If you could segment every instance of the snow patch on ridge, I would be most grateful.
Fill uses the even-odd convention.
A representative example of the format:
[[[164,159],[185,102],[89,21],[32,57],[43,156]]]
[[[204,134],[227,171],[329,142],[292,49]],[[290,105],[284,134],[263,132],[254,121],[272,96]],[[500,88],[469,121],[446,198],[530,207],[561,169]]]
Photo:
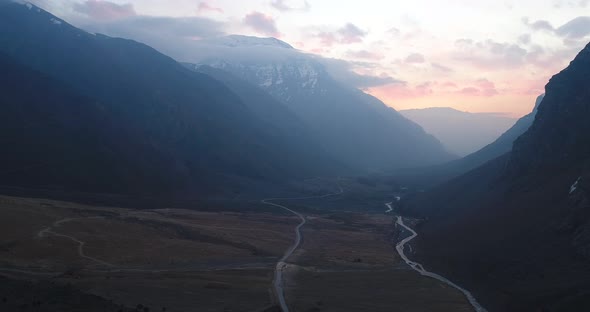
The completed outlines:
[[[299,59],[294,61],[288,62],[252,63],[243,63],[218,60],[205,63],[212,67],[228,71],[251,81],[260,87],[276,95],[286,96],[289,92],[285,90],[295,88],[312,94],[317,92],[321,71],[314,64],[307,60],[303,59]]]
[[[574,193],[577,190],[578,186],[579,183],[582,177],[579,177],[570,188],[570,192],[569,193],[570,195]]]
[[[261,46],[281,48],[289,49],[293,49],[293,47],[287,43],[278,39],[272,37],[264,38],[250,36],[234,35],[225,36],[213,39],[209,39],[207,40],[216,44],[221,45],[232,48],[247,47]]]

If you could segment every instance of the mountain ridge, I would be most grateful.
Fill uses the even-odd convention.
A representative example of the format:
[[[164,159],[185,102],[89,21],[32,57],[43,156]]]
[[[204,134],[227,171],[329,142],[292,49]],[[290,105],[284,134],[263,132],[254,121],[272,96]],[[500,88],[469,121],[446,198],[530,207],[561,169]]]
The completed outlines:
[[[503,114],[495,113],[474,113],[462,111],[448,107],[430,107],[432,108],[401,110],[399,113],[422,126],[427,132],[433,135],[441,141],[445,147],[454,153],[464,157],[479,150],[497,139],[515,123],[516,119]]]
[[[19,3],[0,1],[0,51],[30,68],[61,82],[74,92],[96,101],[112,123],[110,127],[121,133],[121,145],[125,145],[123,139],[147,146],[164,161],[158,165],[150,167],[153,172],[160,171],[175,183],[161,190],[176,193],[192,192],[205,193],[232,192],[244,186],[229,182],[238,177],[246,179],[284,181],[297,177],[312,176],[327,172],[320,167],[333,168],[327,158],[312,166],[304,150],[294,149],[281,137],[269,130],[267,123],[261,120],[228,88],[220,82],[206,75],[189,70],[169,57],[144,44],[129,40],[88,33],[74,27],[51,14],[38,8],[32,9]],[[132,149],[124,149],[125,155],[146,158]],[[124,193],[130,191],[130,187],[117,190]],[[63,22],[58,24],[51,21],[58,20]]]
[[[279,54],[268,60],[264,60],[254,57],[248,61],[219,58],[215,59],[208,58],[193,66],[207,65],[230,73],[260,87],[282,103],[313,129],[314,134],[325,150],[330,151],[334,159],[340,157],[343,163],[356,169],[358,173],[375,172],[396,168],[407,167],[424,164],[432,164],[453,158],[435,138],[426,133],[423,129],[377,99],[359,90],[346,86],[332,78],[324,66],[311,57],[291,51],[283,55]]]
[[[408,201],[404,211],[428,218],[420,227],[417,256],[431,266],[468,286],[490,311],[578,311],[590,308],[590,268],[586,265],[590,255],[590,196],[589,189],[590,136],[587,121],[590,116],[590,94],[588,86],[590,73],[590,43],[565,70],[554,76],[547,85],[545,97],[541,100],[532,126],[515,141],[513,151]],[[461,240],[461,247],[447,242]]]
[[[498,139],[475,152],[464,157],[440,165],[420,168],[412,168],[393,172],[392,174],[410,184],[418,186],[422,188],[429,188],[451,180],[510,152],[515,141],[528,130],[534,121],[537,109],[544,96],[544,95],[537,97],[533,111],[521,118],[509,129],[501,135]]]

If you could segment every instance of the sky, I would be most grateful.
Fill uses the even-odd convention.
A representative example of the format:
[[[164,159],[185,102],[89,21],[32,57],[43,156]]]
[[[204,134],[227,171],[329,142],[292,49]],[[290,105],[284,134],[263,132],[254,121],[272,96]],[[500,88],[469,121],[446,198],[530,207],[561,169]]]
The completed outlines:
[[[34,0],[33,3],[82,28],[102,27],[107,33],[110,26],[124,27],[130,37],[157,36],[164,38],[180,37],[196,41],[228,34],[237,34],[279,38],[302,51],[345,62],[348,69],[369,79],[357,85],[397,110],[432,107],[452,107],[463,111],[504,113],[513,117],[523,116],[532,110],[536,97],[542,93],[551,76],[563,69],[590,40],[590,0],[521,0],[517,1],[487,0],[423,0],[401,1],[366,0],[361,1],[322,0],[132,0]]]

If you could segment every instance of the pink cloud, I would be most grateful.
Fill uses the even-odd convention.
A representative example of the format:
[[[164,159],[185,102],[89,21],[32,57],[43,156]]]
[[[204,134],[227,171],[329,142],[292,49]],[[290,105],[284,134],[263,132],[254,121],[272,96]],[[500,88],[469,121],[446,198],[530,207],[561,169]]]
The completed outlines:
[[[224,13],[224,10],[220,8],[211,6],[211,5],[206,2],[200,2],[197,11],[197,13],[202,14],[209,12],[218,13]]]
[[[340,42],[346,44],[361,42],[363,41],[363,39],[367,34],[367,32],[361,29],[355,25],[351,23],[349,23],[339,30],[338,29],[338,33],[341,37]]]
[[[467,87],[460,90],[459,93],[465,95],[469,95],[474,96],[479,95],[480,91],[480,90],[474,87]]]
[[[357,26],[351,23],[347,23],[347,24],[335,31],[331,32],[322,31],[314,36],[320,39],[320,44],[325,47],[330,47],[336,44],[350,44],[362,42],[368,33]]]
[[[117,4],[112,2],[99,0],[87,0],[84,2],[75,4],[73,8],[77,12],[85,14],[90,17],[95,19],[106,20],[110,20],[121,19],[132,16],[136,15],[133,5],[129,3],[125,4]]]
[[[381,60],[385,57],[384,56],[380,54],[366,50],[360,50],[356,51],[348,51],[346,55],[351,58],[360,59],[372,60],[376,61]]]
[[[431,67],[436,70],[445,73],[451,73],[455,71],[452,68],[442,65],[438,63],[431,63]]]
[[[377,97],[382,99],[394,101],[397,99],[403,99],[416,98],[428,96],[434,93],[433,89],[434,83],[430,82],[425,82],[415,86],[411,86],[407,84],[392,84],[378,87],[370,89],[369,92],[373,95]]]
[[[269,36],[276,37],[280,37],[281,35],[277,28],[275,20],[272,17],[259,12],[253,11],[255,12],[250,13],[245,16],[243,20],[244,24],[250,27],[256,31],[262,34]]]
[[[479,87],[483,89],[495,89],[495,84],[492,82],[486,79],[480,79],[474,82]]]
[[[525,65],[528,51],[517,44],[497,42],[489,39],[481,42],[475,42],[469,39],[460,39],[455,42],[455,46],[457,50],[451,53],[450,57],[455,60],[462,62],[467,62],[479,69],[491,69],[508,68],[513,69]]]
[[[465,87],[458,91],[459,94],[470,96],[476,96],[491,97],[499,94],[494,83],[486,79],[480,79],[475,81],[469,86]]]
[[[271,1],[271,6],[278,10],[283,12],[298,11],[304,11],[302,12],[308,11],[312,8],[308,1],[304,1],[302,5],[297,7],[298,6],[291,6],[286,3],[285,4],[285,0],[275,0]]]
[[[455,89],[459,87],[458,86],[457,84],[453,82],[447,81],[448,82],[444,82],[439,85],[443,88],[451,88]]]
[[[335,34],[334,33],[324,32],[320,32],[317,36],[320,40],[320,44],[325,47],[330,47],[339,42]]]
[[[529,80],[520,80],[517,85],[512,86],[513,88],[511,91],[516,94],[527,95],[532,95],[536,96],[541,94],[545,92],[544,88],[550,79],[551,75],[545,76],[539,76],[538,78]]]
[[[424,63],[425,61],[425,57],[421,54],[417,53],[413,53],[409,55],[408,55],[405,60],[406,63],[413,63],[415,64],[420,63]]]

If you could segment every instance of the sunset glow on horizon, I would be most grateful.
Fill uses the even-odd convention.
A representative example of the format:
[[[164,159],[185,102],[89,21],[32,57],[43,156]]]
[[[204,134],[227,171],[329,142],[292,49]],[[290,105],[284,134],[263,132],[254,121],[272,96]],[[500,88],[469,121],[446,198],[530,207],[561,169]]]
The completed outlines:
[[[77,26],[121,21],[139,16],[157,16],[184,21],[175,27],[173,35],[197,39],[228,34],[239,34],[278,38],[303,51],[349,62],[356,73],[375,78],[375,83],[363,89],[398,110],[414,108],[439,107],[451,107],[468,112],[493,112],[518,117],[530,112],[537,96],[544,92],[544,87],[552,75],[563,69],[590,40],[590,1],[584,0],[497,1],[493,0],[474,1],[460,0],[441,1],[419,0],[409,2],[368,0],[360,2],[329,0],[263,0],[257,1],[209,0],[140,0],[66,0],[60,1],[38,0],[32,2],[57,14]]]

